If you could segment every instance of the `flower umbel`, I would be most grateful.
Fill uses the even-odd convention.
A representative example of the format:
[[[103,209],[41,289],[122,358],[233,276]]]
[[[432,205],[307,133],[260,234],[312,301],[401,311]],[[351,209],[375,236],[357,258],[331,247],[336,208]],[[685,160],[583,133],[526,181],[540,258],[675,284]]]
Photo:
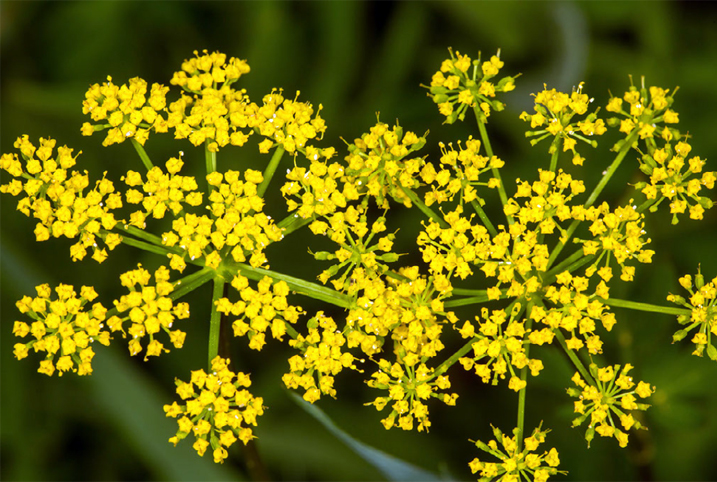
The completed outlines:
[[[500,460],[500,462],[485,462],[475,457],[469,464],[472,473],[480,472],[480,482],[498,481],[509,482],[518,482],[522,480],[533,480],[537,482],[545,482],[553,475],[566,473],[557,469],[560,462],[557,450],[553,448],[540,454],[537,450],[540,444],[544,443],[548,430],[541,430],[542,423],[538,428],[534,429],[532,435],[518,443],[518,428],[514,429],[512,438],[501,432],[498,428],[492,427],[495,438],[487,443],[479,441],[475,442],[476,447]]]
[[[692,275],[685,275],[679,279],[680,285],[689,292],[691,296],[688,301],[682,296],[670,294],[667,299],[690,310],[690,315],[678,315],[678,322],[686,327],[676,332],[673,336],[673,343],[682,340],[692,331],[696,330],[691,340],[696,346],[693,355],[702,356],[705,351],[710,359],[717,361],[717,348],[713,345],[712,336],[717,334],[717,277],[706,284],[703,276],[699,270],[693,281]]]
[[[91,362],[95,354],[90,344],[97,341],[108,347],[110,340],[110,333],[105,329],[104,322],[107,310],[101,303],[96,303],[88,310],[83,310],[84,305],[98,297],[93,287],[85,286],[81,288],[79,297],[72,286],[60,284],[55,289],[56,298],[52,298],[52,291],[48,283],[36,287],[38,296],[34,298],[26,296],[16,303],[19,310],[35,321],[30,324],[24,321],[15,321],[12,334],[21,338],[32,335],[35,339],[25,343],[17,343],[14,347],[14,355],[19,360],[28,356],[28,351],[32,348],[36,352],[47,352],[46,358],[40,362],[38,372],[51,376],[57,370],[61,377],[65,371],[77,372],[79,376],[92,374]]]
[[[162,265],[154,274],[156,286],[150,286],[150,273],[139,265],[137,269],[124,273],[120,278],[123,286],[129,288],[130,293],[121,297],[119,301],[115,301],[115,305],[119,313],[130,311],[125,317],[114,316],[107,321],[111,331],[124,331],[122,327],[123,322],[127,320],[133,322],[127,331],[132,338],[129,343],[129,350],[131,355],[136,355],[142,351],[140,340],[147,334],[150,340],[146,351],[145,362],[149,356],[156,356],[169,351],[155,336],[162,330],[168,334],[170,341],[175,348],[182,348],[187,333],[172,328],[175,319],[184,319],[189,317],[189,303],[180,303],[175,306],[169,296],[174,289],[174,284],[168,281],[170,276],[169,269]]]
[[[650,405],[642,403],[637,403],[635,395],[640,398],[647,398],[654,392],[655,388],[642,381],[636,384],[628,373],[633,367],[627,363],[620,371],[620,365],[609,366],[599,369],[596,364],[592,363],[589,368],[594,381],[589,384],[584,381],[577,371],[571,380],[580,388],[568,388],[567,392],[571,397],[578,398],[574,403],[574,412],[580,415],[573,421],[573,427],[579,426],[590,416],[590,421],[585,436],[588,446],[594,437],[595,432],[604,437],[614,437],[622,448],[628,445],[628,430],[644,428],[628,411],[639,410],[645,411]]]
[[[212,360],[210,374],[202,370],[192,371],[191,381],[187,383],[177,380],[177,393],[186,403],[180,405],[176,402],[163,406],[167,417],[178,418],[179,431],[169,441],[176,444],[192,432],[195,438],[194,448],[201,457],[210,445],[215,462],[222,463],[228,456],[227,448],[239,439],[245,444],[255,437],[250,426],[256,426],[256,418],[264,413],[263,401],[262,397],[255,397],[246,389],[252,384],[248,374],[235,373],[228,368],[229,360],[218,356]]]

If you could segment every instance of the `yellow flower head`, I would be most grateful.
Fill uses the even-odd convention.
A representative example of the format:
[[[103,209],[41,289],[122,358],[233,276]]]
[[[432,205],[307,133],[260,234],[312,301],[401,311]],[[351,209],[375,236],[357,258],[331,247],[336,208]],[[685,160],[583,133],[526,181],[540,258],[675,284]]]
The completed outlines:
[[[94,84],[88,89],[83,102],[83,114],[89,115],[96,124],[84,123],[82,127],[82,135],[89,136],[95,132],[108,129],[108,133],[103,142],[104,146],[123,142],[129,138],[133,138],[143,146],[152,128],[155,132],[167,132],[167,125],[166,120],[161,114],[166,108],[166,94],[170,88],[154,83],[148,93],[146,81],[138,77],[130,79],[128,83],[118,86],[112,83],[112,78],[108,76],[107,81],[101,84]]]
[[[579,373],[574,374],[573,381],[579,388],[567,388],[569,396],[579,399],[575,403],[575,412],[580,415],[573,421],[573,428],[581,425],[586,419],[590,419],[588,428],[585,434],[585,438],[589,446],[596,432],[603,437],[614,437],[622,448],[628,444],[628,431],[632,428],[639,429],[644,427],[627,411],[646,410],[650,405],[642,403],[637,403],[635,395],[640,398],[647,398],[654,392],[655,388],[644,382],[636,383],[628,372],[633,368],[629,363],[622,367],[618,365],[599,368],[594,363],[589,366],[592,380],[584,380]],[[620,424],[616,425],[616,419]]]
[[[488,462],[475,458],[469,464],[472,474],[480,471],[481,481],[508,481],[531,480],[546,482],[550,476],[567,472],[557,470],[560,461],[557,450],[553,447],[548,451],[536,452],[540,444],[544,443],[548,430],[541,430],[542,423],[538,428],[534,429],[530,437],[524,438],[521,451],[517,442],[518,428],[514,429],[514,434],[511,438],[493,426],[495,439],[486,443],[479,441],[474,442],[476,447],[498,459],[498,462]]]
[[[51,288],[47,283],[36,287],[38,295],[35,299],[27,296],[17,302],[18,309],[33,320],[29,323],[25,321],[15,321],[13,328],[13,334],[21,339],[31,335],[34,339],[26,343],[18,343],[13,347],[16,359],[26,358],[31,347],[36,352],[47,352],[46,358],[40,364],[39,372],[50,376],[57,370],[60,377],[69,370],[82,375],[92,374],[91,362],[94,356],[91,344],[97,341],[104,345],[109,345],[110,335],[103,325],[108,310],[100,303],[94,303],[90,309],[83,309],[87,303],[92,301],[98,296],[92,287],[85,286],[81,288],[79,297],[72,286],[61,284],[55,288],[56,297],[52,298]]]
[[[142,351],[141,339],[148,334],[149,342],[144,360],[151,356],[156,356],[169,351],[156,337],[160,331],[164,331],[175,348],[182,348],[186,334],[180,330],[172,329],[175,319],[187,319],[189,315],[189,307],[187,303],[179,303],[175,305],[169,295],[174,289],[174,284],[169,281],[169,270],[162,265],[154,274],[156,285],[150,285],[151,277],[148,271],[139,264],[137,269],[129,271],[120,276],[121,283],[131,291],[128,295],[123,295],[120,300],[113,302],[119,314],[126,313],[123,317],[115,316],[108,321],[111,331],[124,331],[122,324],[128,320],[132,323],[127,331],[131,337],[129,348],[130,354],[134,356]]]
[[[229,360],[218,356],[212,360],[210,373],[205,373],[203,369],[193,373],[192,380],[188,383],[177,380],[177,392],[185,403],[180,405],[175,402],[171,405],[164,405],[166,416],[178,419],[179,431],[168,440],[175,445],[191,433],[195,436],[194,447],[201,457],[210,445],[215,463],[222,463],[228,455],[226,449],[239,439],[245,444],[255,437],[250,426],[256,426],[256,419],[264,413],[263,401],[262,397],[255,397],[246,389],[252,384],[249,375],[242,373],[234,373],[229,367]]]

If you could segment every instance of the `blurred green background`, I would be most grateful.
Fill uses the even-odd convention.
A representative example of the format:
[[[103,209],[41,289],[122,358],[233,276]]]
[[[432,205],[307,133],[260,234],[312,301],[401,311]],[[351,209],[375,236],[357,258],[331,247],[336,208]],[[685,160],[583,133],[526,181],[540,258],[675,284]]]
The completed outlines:
[[[104,170],[111,179],[141,166],[129,143],[102,149],[100,136],[81,137],[81,103],[88,86],[110,75],[118,85],[135,76],[165,84],[194,50],[216,50],[248,60],[253,71],[240,82],[255,102],[274,87],[283,87],[288,97],[300,89],[301,99],[323,104],[328,129],[323,144],[339,148],[372,126],[379,111],[382,120],[421,133],[431,130],[424,153],[435,159],[438,141],[450,142],[475,134],[474,124],[445,126],[423,88],[452,47],[462,53],[491,55],[500,47],[506,75],[521,72],[516,90],[505,97],[509,109],[490,118],[489,129],[496,153],[506,161],[504,179],[533,177],[536,167],[545,167],[547,144],[530,150],[518,113],[531,107],[531,95],[546,85],[566,90],[586,80],[586,92],[604,104],[610,90],[619,96],[629,85],[628,75],[645,76],[649,85],[681,88],[674,107],[680,114],[680,128],[692,134],[693,153],[707,158],[713,170],[717,155],[717,4],[706,2],[138,2],[14,2],[0,2],[0,152],[10,152],[15,138],[26,133],[33,140],[45,135],[83,152],[79,166],[96,179]],[[247,458],[237,449],[222,467],[196,456],[186,442],[175,448],[166,442],[177,426],[164,417],[161,406],[174,400],[173,379],[205,365],[209,289],[201,290],[193,298],[187,346],[146,363],[129,357],[121,340],[98,353],[92,377],[38,375],[35,355],[19,363],[12,358],[12,322],[19,316],[13,303],[42,282],[94,285],[107,304],[121,295],[117,276],[141,263],[156,267],[155,257],[121,246],[100,267],[90,259],[72,264],[66,239],[35,244],[32,221],[16,211],[12,198],[1,197],[1,363],[0,478],[4,480],[220,480],[248,478]],[[644,421],[650,430],[639,432],[627,449],[619,449],[613,440],[596,439],[588,451],[580,429],[569,429],[573,405],[564,392],[573,371],[554,350],[537,350],[547,369],[529,385],[527,428],[543,423],[552,430],[546,442],[558,448],[567,476],[555,480],[717,480],[717,363],[691,356],[689,343],[669,344],[677,325],[673,317],[616,310],[620,324],[606,340],[606,360],[636,365],[633,375],[659,387]],[[350,374],[338,379],[339,397],[318,404],[340,428],[364,442],[444,478],[472,479],[467,464],[478,452],[467,439],[490,439],[490,422],[508,431],[515,425],[516,398],[504,388],[487,387],[458,368],[450,374],[460,397],[456,408],[433,404],[431,434],[382,429],[379,413],[361,405],[377,396]],[[269,477],[278,480],[377,480],[383,475],[323,427],[288,396],[279,379],[286,368],[287,350],[276,344],[257,355],[236,344],[233,354],[237,365],[252,373],[254,393],[263,397],[270,410],[258,421],[256,449]],[[673,228],[667,216],[651,216],[647,226],[656,254],[654,264],[640,268],[634,283],[616,285],[612,292],[617,297],[664,304],[667,292],[678,292],[677,278],[701,267],[707,278],[717,277],[717,217],[713,209],[701,224],[686,220]],[[290,258],[281,247],[268,252],[273,269],[311,278],[319,271],[305,250]],[[155,136],[146,145],[153,159],[166,159],[181,150],[202,165],[202,153],[187,142],[173,142],[169,136]],[[220,152],[220,164],[238,169],[261,162],[253,146]],[[408,213],[392,221],[405,237],[401,251],[410,251],[418,216]],[[610,159],[583,149],[588,187]],[[636,181],[628,167],[617,175],[616,185]],[[606,190],[606,199],[621,200],[623,187]],[[294,243],[301,247],[311,239],[297,234]],[[299,300],[310,312],[319,306]],[[595,153],[607,151],[610,138]]]

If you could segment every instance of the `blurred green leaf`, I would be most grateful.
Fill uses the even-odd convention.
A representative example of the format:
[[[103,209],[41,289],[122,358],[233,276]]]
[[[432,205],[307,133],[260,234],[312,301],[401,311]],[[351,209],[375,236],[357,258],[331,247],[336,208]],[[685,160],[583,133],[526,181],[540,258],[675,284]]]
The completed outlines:
[[[163,405],[172,402],[153,383],[143,372],[134,367],[128,357],[117,356],[112,350],[103,350],[93,359],[94,371],[89,380],[97,400],[106,408],[108,418],[114,421],[118,430],[133,444],[137,453],[153,471],[157,478],[168,480],[196,481],[201,480],[243,480],[244,476],[224,465],[215,464],[211,458],[211,451],[202,458],[192,449],[190,438],[181,442],[175,447],[166,440],[177,432],[176,422],[166,417],[162,409]]]
[[[323,411],[316,406],[305,401],[294,392],[288,392],[290,397],[307,412],[318,421],[337,438],[343,442],[356,453],[382,473],[389,481],[433,481],[442,480],[438,476],[367,445],[355,439],[336,425]]]

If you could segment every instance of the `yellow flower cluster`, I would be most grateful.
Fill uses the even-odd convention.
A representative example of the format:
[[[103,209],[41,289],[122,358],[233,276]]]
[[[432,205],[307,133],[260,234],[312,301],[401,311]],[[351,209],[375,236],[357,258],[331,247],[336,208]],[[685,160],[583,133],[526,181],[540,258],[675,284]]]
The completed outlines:
[[[580,426],[589,416],[590,420],[585,436],[588,446],[594,437],[595,432],[604,437],[614,437],[622,448],[628,445],[628,430],[644,428],[628,411],[639,410],[646,410],[650,405],[642,403],[637,403],[635,395],[643,399],[648,397],[654,392],[655,388],[642,381],[636,384],[628,373],[633,367],[627,363],[620,371],[620,365],[609,366],[599,369],[596,364],[592,363],[589,368],[591,374],[594,379],[594,384],[585,382],[579,373],[575,373],[572,380],[578,388],[567,388],[569,396],[579,399],[574,402],[574,412],[580,415],[573,421],[573,427]],[[622,429],[618,428],[616,421],[620,423]]]
[[[425,194],[425,202],[428,207],[435,202],[439,204],[448,201],[453,201],[456,194],[460,193],[459,200],[460,205],[476,201],[483,205],[484,201],[478,196],[475,186],[486,186],[493,189],[500,185],[500,181],[496,178],[492,178],[485,182],[479,181],[479,176],[489,170],[503,167],[504,162],[495,156],[489,158],[479,154],[481,144],[479,140],[469,137],[464,148],[459,141],[458,145],[459,151],[454,150],[450,143],[447,148],[443,143],[438,144],[442,153],[440,160],[440,170],[436,171],[432,163],[425,163],[420,173],[421,179],[431,187],[431,191]]]
[[[454,313],[444,311],[443,299],[449,293],[450,285],[444,277],[431,279],[418,274],[418,266],[407,268],[401,268],[398,273],[399,277],[385,280],[364,278],[362,269],[355,270],[352,276],[353,282],[361,287],[347,314],[347,336],[349,348],[360,346],[361,350],[370,357],[380,352],[386,338],[390,335],[395,345],[394,351],[399,361],[413,365],[419,361],[424,362],[433,357],[444,348],[441,338],[443,326],[446,322],[453,324],[458,320]]]
[[[161,265],[154,273],[156,286],[150,285],[151,274],[139,264],[137,269],[126,272],[120,276],[121,284],[129,289],[131,293],[122,296],[119,300],[114,302],[116,308],[119,313],[129,312],[125,317],[113,316],[108,321],[108,326],[113,332],[121,330],[124,336],[123,322],[127,320],[133,322],[127,331],[131,337],[129,344],[129,351],[132,356],[136,355],[142,351],[141,339],[148,334],[150,342],[147,347],[144,361],[150,356],[158,356],[163,352],[170,351],[154,337],[162,330],[168,334],[171,344],[176,348],[182,348],[187,333],[172,328],[175,319],[184,319],[189,317],[189,303],[179,303],[175,305],[169,296],[174,289],[174,283],[169,282],[170,270]]]
[[[215,188],[209,195],[209,210],[212,217],[188,213],[175,219],[172,224],[172,230],[163,234],[162,241],[165,246],[178,246],[184,250],[183,256],[174,256],[172,267],[181,271],[184,267],[184,258],[188,257],[192,262],[204,256],[204,264],[216,269],[224,259],[230,256],[237,262],[249,261],[252,266],[258,267],[266,263],[265,249],[270,243],[278,241],[282,238],[281,230],[275,225],[272,219],[262,212],[264,200],[257,195],[257,186],[264,178],[259,171],[248,169],[244,173],[244,181],[240,180],[240,172],[230,170],[223,174],[216,171],[206,176],[208,183]]]
[[[238,146],[242,146],[247,142],[249,134],[237,129],[227,118],[230,114],[230,109],[236,110],[241,108],[247,102],[247,98],[243,91],[236,91],[225,85],[219,90],[210,88],[204,89],[200,97],[196,94],[194,99],[183,94],[178,100],[169,104],[168,126],[174,129],[175,139],[188,139],[193,145],[198,146],[206,141],[209,151],[214,152],[229,144]],[[186,109],[191,106],[190,112],[186,113]]]
[[[175,130],[175,138],[180,139],[188,138],[193,145],[198,146],[206,141],[208,150],[214,152],[228,144],[241,146],[248,140],[248,135],[238,129],[240,114],[249,100],[244,90],[238,91],[229,87],[243,75],[251,70],[246,61],[231,57],[227,63],[226,55],[218,52],[210,54],[205,50],[201,56],[195,51],[195,58],[183,61],[181,71],[174,73],[170,83],[181,87],[193,95],[191,97],[183,94],[178,100],[170,104],[167,125]],[[185,111],[191,106],[190,112]]]
[[[249,280],[241,275],[236,275],[230,284],[240,293],[241,300],[233,303],[227,298],[219,298],[216,303],[218,311],[225,314],[230,314],[238,318],[232,324],[234,335],[238,337],[248,335],[249,341],[249,347],[255,350],[261,350],[265,343],[266,330],[270,328],[273,338],[281,340],[286,332],[286,322],[295,323],[303,312],[301,307],[296,307],[288,304],[287,299],[289,288],[285,281],[274,282],[267,276],[258,282],[256,290],[249,286]]]
[[[526,387],[526,382],[517,375],[514,368],[519,370],[527,366],[533,376],[537,376],[543,368],[543,362],[538,359],[529,359],[526,354],[524,338],[526,334],[525,324],[519,316],[522,312],[520,304],[516,302],[509,317],[505,310],[494,310],[489,314],[488,308],[483,308],[481,314],[483,319],[477,316],[476,320],[479,324],[477,333],[474,325],[467,321],[459,331],[462,337],[476,339],[472,344],[473,355],[469,357],[463,357],[458,360],[465,370],[474,369],[476,374],[487,384],[490,380],[493,385],[497,384],[499,379],[505,379],[506,375],[510,374],[509,388],[517,392]]]
[[[93,342],[98,341],[105,346],[109,345],[110,335],[103,325],[108,310],[100,303],[93,304],[91,309],[84,310],[85,305],[98,297],[93,287],[85,286],[81,288],[79,298],[72,285],[59,284],[55,289],[56,298],[52,299],[52,291],[48,283],[36,287],[38,296],[34,298],[26,296],[16,303],[18,310],[34,320],[30,325],[23,321],[15,321],[12,334],[23,339],[29,334],[35,339],[25,343],[14,344],[14,355],[19,360],[27,357],[31,347],[36,352],[47,352],[45,360],[41,361],[38,372],[50,376],[57,370],[59,375],[71,370],[79,375],[88,375],[93,372],[91,362],[95,354],[91,346]]]
[[[323,271],[318,279],[324,284],[331,278],[337,275],[342,269],[346,268],[338,279],[332,280],[333,288],[353,294],[358,291],[359,285],[351,281],[350,273],[358,267],[363,267],[363,276],[372,279],[376,278],[385,272],[389,267],[384,262],[394,262],[398,259],[398,255],[391,252],[395,235],[390,233],[382,237],[374,244],[370,244],[375,236],[386,231],[385,217],[379,217],[369,228],[365,214],[360,216],[358,211],[352,205],[344,212],[339,211],[327,218],[331,224],[317,220],[310,224],[311,231],[317,235],[326,235],[340,247],[334,252],[318,252],[313,254],[316,260],[337,260],[338,263]],[[377,255],[377,251],[384,252]]]
[[[545,293],[545,299],[551,302],[555,307],[546,310],[542,307],[538,306],[533,307],[530,316],[533,320],[546,324],[549,328],[544,329],[544,333],[534,331],[530,336],[531,342],[537,344],[550,343],[552,339],[552,330],[562,329],[572,336],[566,340],[567,347],[572,350],[578,350],[586,346],[591,355],[602,353],[603,340],[595,333],[596,327],[596,321],[599,320],[607,331],[611,331],[616,321],[614,314],[605,311],[606,307],[602,300],[609,298],[609,291],[605,281],[600,281],[593,295],[586,294],[590,280],[586,277],[574,276],[566,271],[558,275],[556,280],[559,287],[555,285],[549,286]],[[601,270],[601,274],[606,275],[608,267]]]
[[[677,89],[670,94],[669,90],[654,86],[649,88],[649,97],[644,85],[643,77],[643,86],[639,90],[632,84],[622,98],[612,96],[606,107],[606,111],[621,115],[623,119],[616,117],[608,119],[608,124],[612,126],[619,126],[619,131],[629,135],[636,130],[640,139],[655,139],[655,134],[659,135],[664,141],[669,142],[675,137],[680,135],[677,131],[666,126],[662,127],[658,124],[675,124],[679,122],[678,113],[669,108],[674,101],[673,97]],[[624,106],[623,99],[629,106]],[[620,142],[615,147],[620,148]]]
[[[318,115],[323,106],[319,105],[315,113],[311,104],[298,102],[299,91],[294,100],[285,99],[280,91],[274,91],[263,98],[263,106],[259,107],[254,104],[250,105],[244,115],[253,118],[257,132],[266,138],[259,145],[260,153],[268,153],[273,146],[279,145],[290,153],[301,152],[307,154],[307,141],[314,139],[321,140],[326,129],[325,121]]]
[[[305,390],[303,398],[312,404],[324,394],[335,398],[334,377],[345,368],[357,369],[354,356],[346,351],[342,352],[342,347],[346,346],[346,337],[337,329],[337,325],[331,317],[325,316],[323,312],[318,312],[315,317],[311,318],[307,323],[308,332],[306,336],[300,334],[294,339],[289,341],[289,345],[303,352],[288,359],[290,371],[281,378],[288,389],[295,389],[300,387]]]
[[[706,161],[696,156],[687,159],[692,147],[684,141],[680,141],[672,148],[670,144],[642,156],[641,169],[644,173],[650,176],[649,182],[643,182],[636,184],[636,189],[640,189],[647,199],[656,201],[651,210],[656,210],[658,205],[665,200],[669,201],[670,211],[673,215],[673,224],[677,223],[678,219],[677,215],[684,213],[689,206],[689,218],[696,220],[701,220],[706,209],[710,209],[714,203],[708,197],[699,195],[702,188],[713,189],[717,178],[714,171],[702,172]]]
[[[694,278],[690,275],[685,275],[679,279],[679,284],[691,294],[688,300],[681,296],[670,294],[667,299],[688,309],[691,314],[678,316],[678,322],[682,325],[688,325],[683,329],[677,331],[673,336],[673,343],[682,340],[693,330],[697,330],[691,340],[696,346],[693,355],[702,356],[705,351],[710,359],[717,361],[717,349],[712,343],[712,335],[717,335],[717,278],[705,283],[704,276],[699,272]]]
[[[202,56],[194,50],[195,57],[184,61],[181,66],[182,70],[174,73],[173,77],[170,82],[173,85],[177,85],[189,92],[200,94],[207,89],[216,89],[220,84],[228,86],[235,82],[244,74],[249,72],[250,68],[246,61],[231,57],[227,63],[225,54],[217,52],[210,54],[205,49]]]
[[[548,90],[546,85],[544,90],[535,95],[535,114],[531,115],[524,112],[519,117],[525,121],[530,121],[532,129],[545,126],[543,129],[526,132],[527,137],[540,136],[530,142],[532,146],[553,135],[554,139],[549,150],[551,154],[555,153],[561,143],[563,152],[571,151],[573,155],[572,163],[576,165],[582,165],[585,159],[574,149],[578,139],[596,148],[597,142],[586,138],[595,135],[601,135],[608,131],[604,121],[597,118],[597,113],[591,113],[583,120],[574,123],[572,118],[576,115],[585,115],[593,99],[582,93],[583,82],[569,95],[554,89]]]
[[[634,187],[642,192],[650,203],[650,210],[654,212],[665,199],[669,205],[673,224],[678,223],[678,214],[684,214],[689,207],[690,219],[701,220],[705,210],[710,208],[715,204],[708,197],[699,195],[702,188],[713,189],[717,177],[715,172],[702,172],[706,161],[697,156],[688,157],[692,147],[680,137],[679,131],[664,124],[675,124],[679,122],[678,113],[670,108],[674,100],[675,89],[672,93],[668,90],[653,86],[648,89],[644,88],[644,78],[641,90],[632,85],[622,98],[612,97],[606,109],[620,116],[609,119],[611,125],[620,126],[620,131],[628,135],[636,136],[645,141],[645,152],[638,150],[640,154],[639,162],[641,171],[649,176],[649,181],[636,183]],[[615,149],[619,149],[626,140],[617,143]],[[624,106],[624,100],[630,108]],[[672,141],[677,141],[673,147]]]
[[[176,393],[187,403],[179,405],[176,401],[163,407],[167,417],[177,418],[179,431],[168,440],[175,445],[191,433],[195,436],[194,448],[201,457],[211,445],[215,463],[222,463],[228,456],[227,448],[239,440],[246,444],[255,437],[250,426],[256,426],[256,418],[264,414],[263,398],[253,396],[246,388],[252,384],[248,375],[241,372],[236,374],[228,368],[229,360],[216,356],[211,363],[211,372],[207,373],[203,370],[192,371],[191,379],[189,384],[176,379],[177,388]]]
[[[319,160],[320,157],[331,158],[335,153],[334,148],[319,150],[310,148],[311,156],[309,169],[296,166],[288,172],[286,176],[287,182],[282,186],[281,191],[287,203],[288,212],[296,211],[295,215],[303,219],[307,219],[315,215],[320,216],[325,216],[335,212],[337,208],[345,208],[348,200],[358,200],[358,192],[355,186],[349,183],[343,183],[343,190],[339,189],[339,183],[343,177],[345,168],[341,163],[335,162],[328,164]],[[296,200],[291,198],[296,196]]]
[[[444,60],[439,70],[432,77],[429,95],[438,106],[440,113],[446,117],[446,123],[451,124],[458,119],[462,121],[468,108],[472,108],[477,105],[481,110],[475,113],[488,118],[491,110],[500,111],[504,110],[504,104],[494,99],[496,92],[509,92],[515,88],[514,77],[507,76],[497,82],[493,81],[504,64],[499,58],[500,52],[492,57],[487,61],[481,62],[480,57],[472,62],[471,57],[449,50],[451,58]]]
[[[375,406],[378,411],[382,411],[391,402],[391,413],[381,421],[387,430],[395,426],[405,430],[412,430],[415,420],[418,431],[429,430],[431,423],[428,417],[428,406],[423,402],[431,397],[438,398],[448,405],[455,405],[458,395],[454,393],[438,393],[439,390],[448,390],[451,385],[447,376],[428,367],[423,363],[416,363],[417,359],[409,360],[407,356],[402,363],[391,363],[384,359],[379,362],[379,370],[372,374],[372,379],[367,382],[370,387],[388,391],[388,396],[378,397],[372,402],[365,404]]]
[[[0,187],[0,192],[7,193],[17,196],[24,192],[26,196],[18,201],[17,209],[27,216],[32,216],[39,220],[35,230],[36,241],[44,241],[52,237],[80,238],[69,250],[74,262],[84,258],[89,247],[93,249],[93,259],[100,263],[107,258],[107,250],[98,248],[98,238],[102,240],[111,251],[122,241],[121,235],[107,232],[117,224],[112,210],[122,207],[121,195],[116,192],[112,181],[102,178],[89,193],[83,193],[89,184],[88,176],[68,169],[74,166],[76,157],[72,157],[73,150],[65,146],[59,148],[53,158],[56,140],[40,138],[39,148],[30,142],[28,136],[24,135],[16,140],[14,146],[20,150],[25,166],[15,154],[4,154],[0,159],[0,167],[16,178]]]
[[[621,276],[622,281],[630,281],[634,278],[635,266],[626,266],[625,262],[633,259],[641,263],[650,263],[654,254],[654,250],[644,249],[645,244],[650,243],[650,239],[642,239],[645,234],[644,225],[644,215],[637,210],[630,199],[630,203],[626,206],[616,208],[611,212],[607,203],[603,203],[599,206],[586,209],[579,207],[573,210],[573,218],[582,221],[592,221],[589,229],[595,240],[579,240],[583,245],[583,251],[586,256],[597,255],[597,259],[587,271],[590,277],[597,269],[596,265],[604,258],[606,267],[613,256],[622,269]],[[607,278],[609,281],[609,276],[604,274]]]
[[[518,297],[538,291],[541,286],[537,271],[545,271],[548,260],[548,250],[546,245],[538,242],[539,236],[535,230],[526,230],[525,226],[517,222],[512,224],[507,232],[502,225],[495,236],[491,237],[486,228],[480,224],[472,224],[470,219],[462,217],[462,210],[459,205],[455,211],[444,215],[444,219],[450,227],[442,229],[438,223],[431,221],[423,232],[419,233],[418,244],[421,248],[424,261],[429,264],[431,271],[435,275],[445,270],[451,275],[455,274],[462,278],[472,274],[469,264],[478,264],[487,278],[497,278],[497,284],[487,289],[488,299],[498,299],[504,296]],[[507,289],[501,288],[505,284],[509,285]]]
[[[493,427],[494,439],[486,444],[480,441],[475,442],[476,447],[501,461],[499,462],[485,462],[475,457],[469,464],[472,473],[480,472],[480,482],[500,481],[507,482],[517,482],[523,480],[532,480],[536,482],[546,482],[550,476],[565,472],[556,470],[560,463],[558,451],[554,448],[540,454],[536,452],[540,444],[544,443],[548,430],[541,430],[540,426],[532,431],[531,436],[523,439],[520,446],[517,441],[518,429],[515,429],[513,437],[504,434],[497,428]]]
[[[94,132],[109,129],[103,142],[104,146],[120,143],[131,137],[141,144],[144,145],[152,129],[158,133],[168,132],[167,120],[162,117],[161,112],[165,110],[166,104],[166,94],[169,88],[157,83],[153,84],[147,97],[147,82],[139,77],[130,79],[128,84],[118,86],[112,83],[112,78],[108,76],[107,81],[101,84],[93,84],[86,93],[82,111],[86,115],[90,115],[93,122],[103,122],[99,124],[84,123],[82,127],[82,134],[89,137]]]
[[[365,133],[348,146],[349,153],[345,158],[347,165],[344,174],[344,182],[354,186],[360,196],[367,196],[375,198],[378,208],[389,209],[388,197],[410,208],[411,202],[405,191],[419,187],[418,175],[425,162],[422,158],[405,159],[409,154],[422,148],[426,141],[425,136],[419,137],[414,133],[409,131],[404,134],[403,129],[398,124],[389,130],[389,125],[379,122],[369,129],[369,133]],[[346,198],[354,199],[354,195]]]
[[[430,272],[435,276],[443,276],[448,279],[457,276],[464,279],[473,273],[470,266],[475,260],[482,246],[490,239],[485,226],[471,224],[472,216],[468,219],[462,216],[463,212],[462,206],[458,205],[455,210],[444,215],[444,220],[448,226],[444,228],[437,222],[431,219],[424,227],[417,239],[417,244],[422,253],[423,261],[428,264]]]
[[[504,207],[505,215],[515,216],[520,223],[527,227],[528,223],[536,224],[539,234],[552,234],[556,228],[564,235],[564,230],[555,222],[555,218],[562,222],[572,218],[570,203],[574,197],[584,192],[585,188],[583,181],[571,178],[573,177],[561,169],[556,173],[552,171],[538,169],[539,179],[531,183],[516,178],[517,191]],[[516,198],[528,198],[522,206],[517,203]]]
[[[128,204],[141,204],[144,210],[132,212],[129,223],[143,230],[146,226],[146,218],[150,213],[154,219],[160,219],[164,217],[168,208],[176,216],[182,212],[184,203],[194,206],[202,205],[202,193],[197,191],[198,187],[195,178],[191,176],[181,176],[176,174],[181,170],[183,163],[181,159],[173,157],[166,162],[167,173],[162,172],[161,168],[155,166],[147,172],[146,181],[142,180],[141,174],[135,171],[129,171],[122,179],[131,189],[126,189],[125,196]],[[133,188],[141,186],[142,191]]]

